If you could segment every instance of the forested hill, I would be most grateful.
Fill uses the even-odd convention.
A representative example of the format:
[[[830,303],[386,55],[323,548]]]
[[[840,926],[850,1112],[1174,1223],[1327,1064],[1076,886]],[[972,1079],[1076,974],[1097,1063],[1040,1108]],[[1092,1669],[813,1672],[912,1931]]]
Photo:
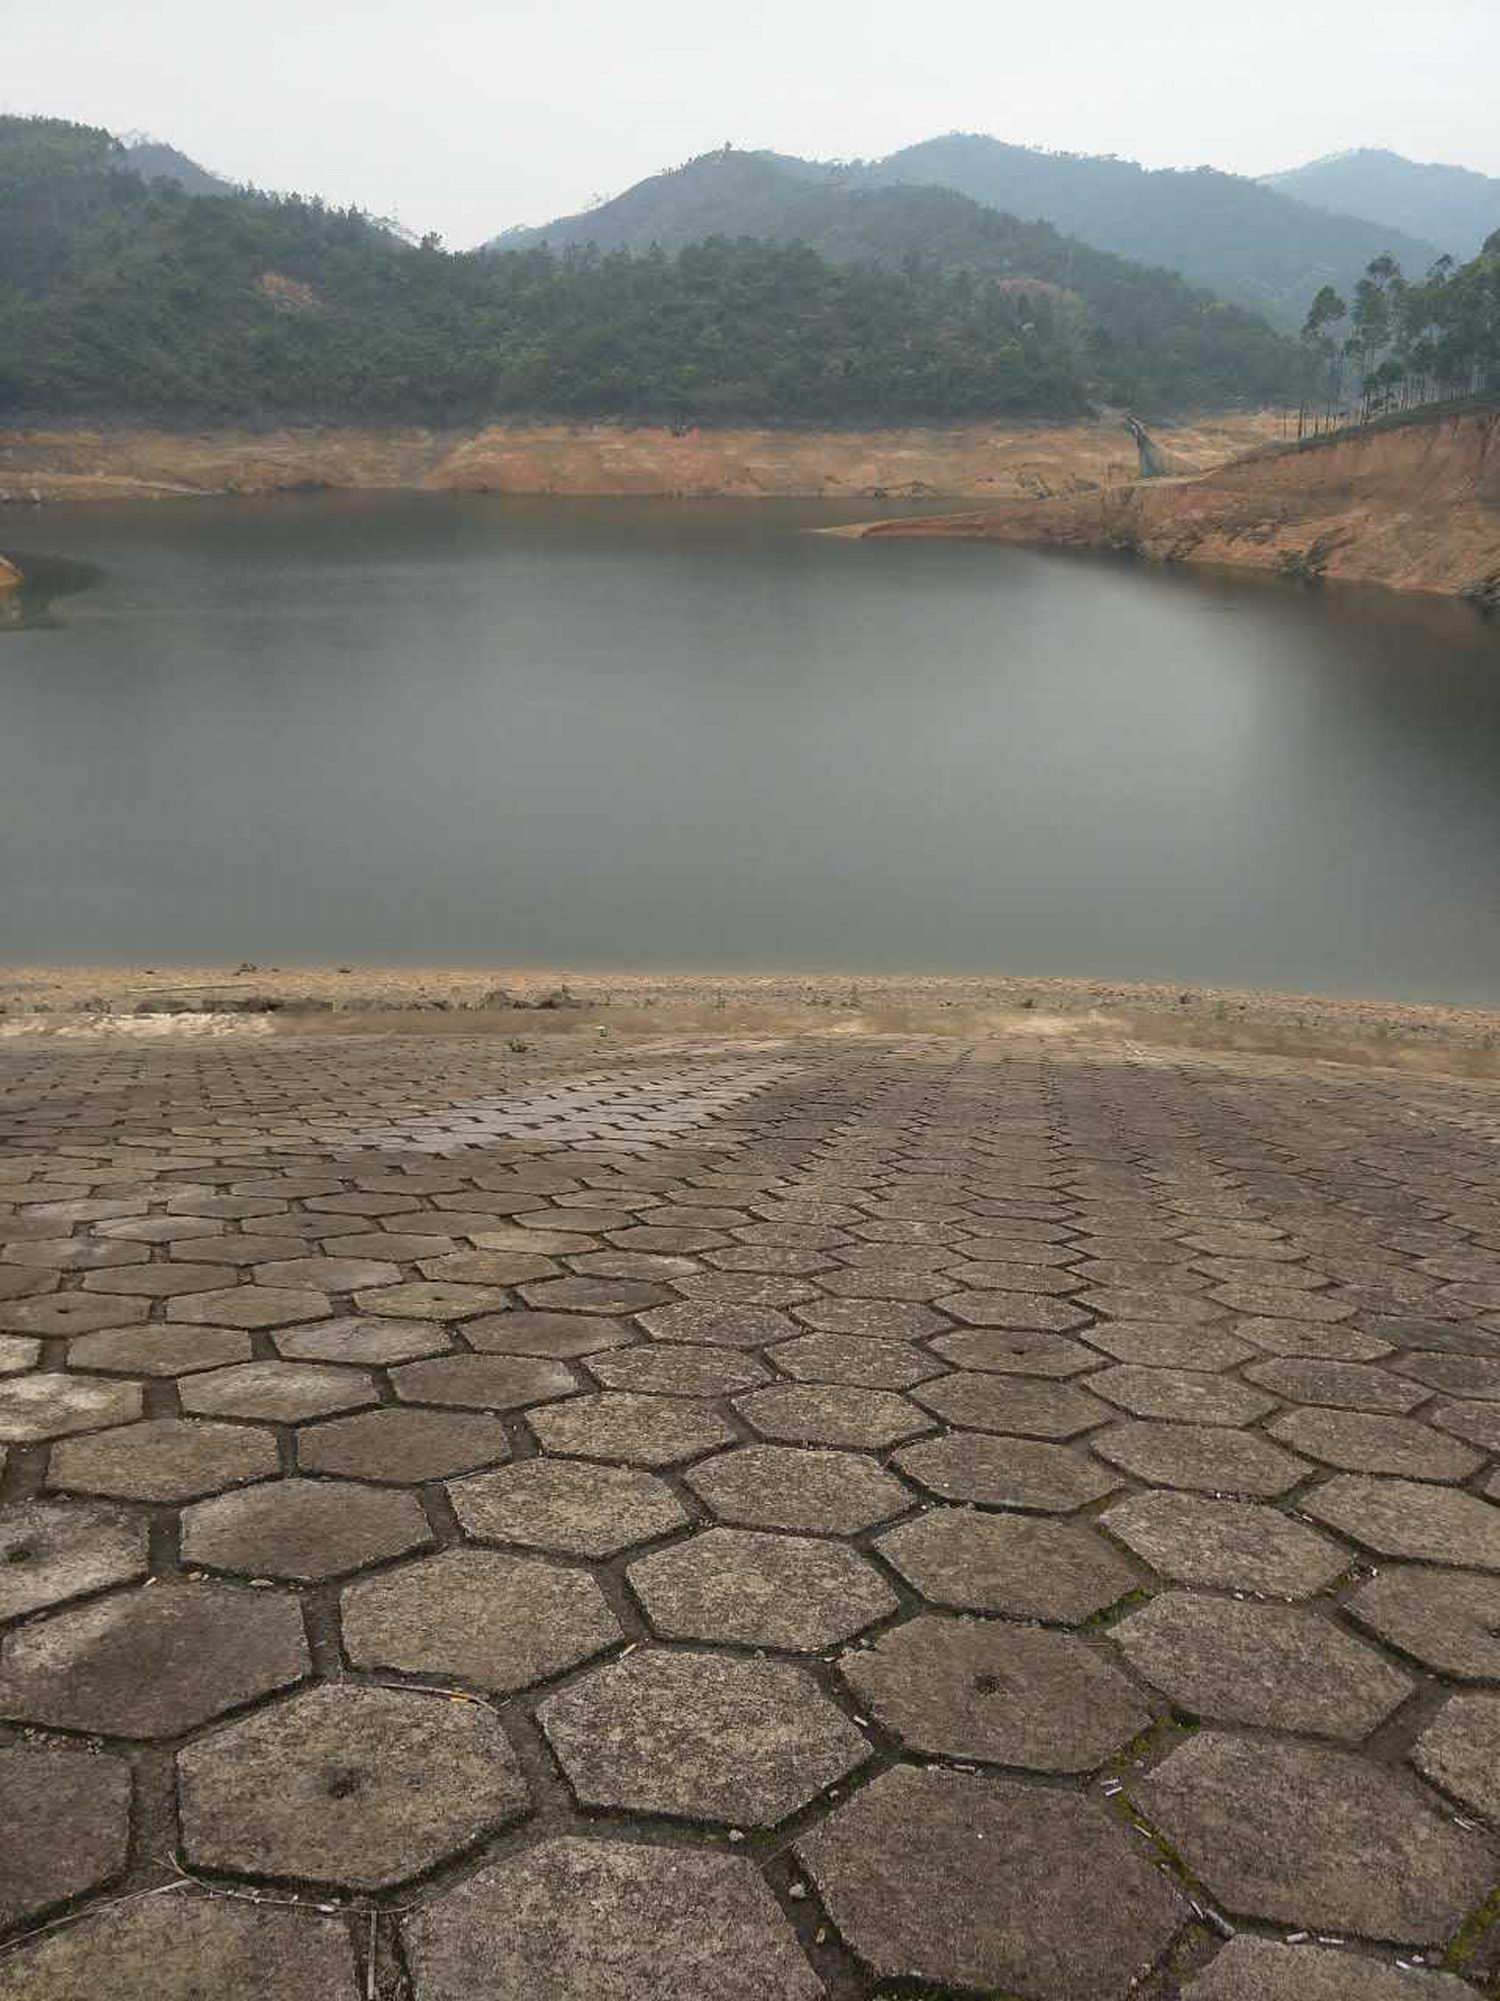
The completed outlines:
[[[1264,177],[1265,185],[1322,208],[1377,221],[1435,243],[1456,259],[1470,259],[1500,227],[1500,179],[1457,166],[1416,162],[1388,150],[1364,148],[1327,156],[1295,169]]]
[[[930,189],[853,207],[837,261],[803,246],[718,238],[669,256],[516,250],[449,255],[433,240],[409,245],[363,214],[245,192],[193,197],[172,181],[145,182],[111,134],[53,120],[0,119],[0,415],[148,415],[157,419],[299,418],[470,423],[509,414],[842,424],[1074,415],[1102,402],[1158,413],[1295,395],[1303,355],[1253,316],[1223,306],[1166,273],[1143,271]],[[949,237],[967,247],[955,270],[935,256]]]
[[[1270,381],[1278,345],[1258,316],[1223,305],[1167,269],[1151,268],[1096,250],[1044,223],[1026,223],[941,186],[866,186],[806,163],[725,149],[642,183],[615,201],[561,227],[498,239],[500,246],[546,241],[553,249],[594,245],[604,250],[641,252],[654,246],[673,253],[713,235],[806,245],[836,264],[865,262],[902,271],[915,260],[1017,283],[1040,281],[1083,303],[1100,337],[1159,394],[1169,392],[1173,370],[1197,376],[1211,347],[1226,358],[1233,352],[1246,372]]]
[[[170,181],[188,194],[232,196],[237,190],[234,184],[210,172],[174,147],[148,138],[138,137],[125,140],[123,166],[149,182]]]
[[[1182,274],[1186,280],[1292,328],[1300,322],[1307,298],[1322,284],[1351,285],[1374,257],[1388,253],[1412,269],[1425,269],[1443,249],[1393,227],[1322,211],[1255,181],[1209,169],[1150,171],[1116,158],[1040,152],[979,135],[954,135],[913,146],[877,162],[828,165],[772,154],[713,155],[640,183],[610,203],[532,231],[508,233],[501,243],[597,244],[607,248],[643,250],[656,241],[670,248],[713,234],[748,234],[781,241],[803,241],[836,255],[838,234],[870,225],[838,219],[877,191],[944,188],[994,212],[1012,229],[1037,219],[1097,250]]]

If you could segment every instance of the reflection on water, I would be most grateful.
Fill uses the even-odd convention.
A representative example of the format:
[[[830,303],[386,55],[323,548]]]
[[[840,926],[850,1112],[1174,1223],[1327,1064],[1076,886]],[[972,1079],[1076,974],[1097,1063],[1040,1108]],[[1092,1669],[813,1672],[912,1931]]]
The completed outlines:
[[[99,586],[69,600],[62,629],[14,632],[0,650],[0,958],[767,967],[1092,973],[1500,1003],[1500,629],[1448,602],[964,544],[851,542],[799,532],[840,515],[812,504],[523,501],[473,496],[302,496],[283,499],[48,511],[55,553],[106,570]]]
[[[102,581],[104,573],[97,565],[49,555],[23,552],[7,546],[3,553],[20,572],[24,582],[19,589],[0,591],[0,632],[53,627],[61,621],[53,608],[57,599],[92,588]]]

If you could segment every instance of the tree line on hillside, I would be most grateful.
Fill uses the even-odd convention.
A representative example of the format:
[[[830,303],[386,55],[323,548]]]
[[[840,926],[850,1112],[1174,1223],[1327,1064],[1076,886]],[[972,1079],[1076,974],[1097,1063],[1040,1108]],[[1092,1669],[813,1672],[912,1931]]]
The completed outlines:
[[[1328,279],[1349,289],[1372,257],[1387,252],[1422,270],[1445,248],[1470,256],[1484,234],[1409,235],[1345,201],[1315,208],[1258,182],[1206,168],[1149,170],[1127,160],[1014,147],[984,134],[953,134],[919,143],[881,160],[838,164],[725,148],[639,182],[611,200],[520,235],[520,240],[641,251],[657,241],[668,251],[717,233],[803,241],[837,259],[845,242],[906,235],[926,225],[944,238],[933,253],[977,264],[1013,255],[1035,276],[1054,275],[1038,260],[1069,251],[1078,263],[1080,291],[1089,292],[1088,258],[1132,268],[1150,291],[1154,315],[1175,317],[1185,301],[1171,294],[1201,288],[1294,334],[1311,291]],[[945,216],[928,197],[946,198]]]
[[[198,198],[130,172],[110,133],[48,120],[0,117],[0,414],[205,420],[310,419],[459,423],[534,414],[706,423],[738,421],[841,424],[1076,416],[1103,402],[1152,412],[1296,397],[1306,359],[1295,342],[1163,274],[1103,258],[1093,301],[1053,279],[944,265],[928,255],[832,261],[804,245],[721,239],[640,255],[536,249],[448,254],[434,237],[412,245],[360,212],[249,192]]]
[[[1316,294],[1303,327],[1302,340],[1310,358],[1318,394],[1299,412],[1299,437],[1354,420],[1365,424],[1380,416],[1434,402],[1500,393],[1500,230],[1488,237],[1479,255],[1464,265],[1444,256],[1419,280],[1407,280],[1395,258],[1377,257],[1354,288],[1352,304],[1327,284]]]
[[[671,253],[709,238],[726,237],[805,245],[835,264],[872,263],[897,272],[918,264],[965,271],[1069,298],[1080,324],[1108,344],[1107,354],[1088,357],[1111,383],[1128,385],[1130,394],[1112,398],[1160,408],[1282,394],[1297,369],[1284,338],[1256,314],[1192,285],[1177,272],[1098,249],[1044,221],[1027,221],[935,181],[870,185],[814,163],[725,149],[639,183],[608,204],[538,230],[509,233],[490,247],[644,252],[657,246]]]

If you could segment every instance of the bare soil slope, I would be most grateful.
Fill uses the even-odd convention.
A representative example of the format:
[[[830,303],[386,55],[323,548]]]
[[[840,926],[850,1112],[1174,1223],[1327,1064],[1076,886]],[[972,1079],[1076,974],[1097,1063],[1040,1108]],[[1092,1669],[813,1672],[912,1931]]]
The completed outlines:
[[[1381,583],[1398,589],[1469,595],[1490,605],[1500,600],[1500,406],[1488,405],[1411,419],[1289,448],[1267,447],[1198,477],[1133,483],[1092,494],[1016,504],[989,512],[871,525],[866,536],[918,535],[1113,549],[1157,560],[1245,566],[1294,574]]]
[[[469,434],[412,429],[296,428],[188,433],[133,428],[0,431],[0,502],[165,498],[323,488],[339,490],[415,489],[585,496],[641,496],[1018,499],[1082,493],[1132,480],[1138,471],[1135,444],[1119,422],[1101,421],[1065,426],[952,426],[865,431],[683,430],[647,425],[541,423],[494,426]],[[1208,418],[1159,430],[1157,441],[1174,470],[1198,472],[1278,435],[1281,419],[1272,411]]]

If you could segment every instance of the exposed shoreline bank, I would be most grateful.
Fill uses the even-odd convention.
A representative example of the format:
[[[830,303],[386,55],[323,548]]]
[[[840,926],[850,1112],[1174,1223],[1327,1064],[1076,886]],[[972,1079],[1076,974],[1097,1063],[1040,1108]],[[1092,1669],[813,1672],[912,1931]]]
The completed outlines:
[[[0,968],[0,1035],[58,1035],[291,1029],[300,1032],[501,1032],[527,1038],[562,1033],[607,1038],[684,1031],[742,1035],[801,1033],[1013,1034],[1044,1043],[1105,1036],[1161,1047],[1218,1049],[1500,1079],[1500,1009],[1333,998],[1202,986],[1022,976],[580,972],[557,969],[329,968],[247,968]]]
[[[1103,491],[1007,503],[993,510],[879,523],[843,531],[864,539],[925,537],[1109,550],[1158,562],[1253,568],[1311,581],[1327,578],[1465,598],[1488,610],[1500,609],[1500,403],[1405,419],[1284,448],[1272,444],[1200,475],[1130,483]]]
[[[1137,447],[1121,422],[1103,419],[1071,425],[972,424],[851,431],[687,428],[609,423],[515,423],[462,433],[406,428],[296,427],[186,431],[130,426],[0,429],[0,505],[171,499],[316,490],[399,490],[603,497],[1036,500],[1089,493],[1128,484],[1138,473]],[[1262,410],[1162,425],[1154,435],[1172,470],[1189,473],[1212,467],[1281,434],[1281,414]]]

